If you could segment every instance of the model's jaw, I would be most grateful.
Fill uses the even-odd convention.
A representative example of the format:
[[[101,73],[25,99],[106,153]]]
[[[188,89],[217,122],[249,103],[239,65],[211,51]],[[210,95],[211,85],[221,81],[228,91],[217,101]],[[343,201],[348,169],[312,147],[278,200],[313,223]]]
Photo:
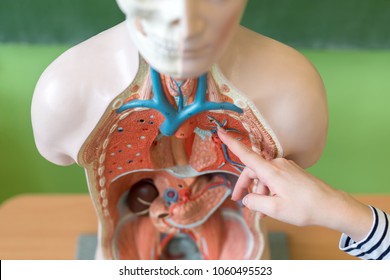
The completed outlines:
[[[118,5],[126,16],[127,27],[135,45],[146,61],[159,72],[175,78],[193,78],[198,77],[210,70],[211,66],[217,62],[228,45],[239,23],[247,1],[243,0],[226,0],[222,1],[206,0],[168,0],[164,1],[146,0],[141,1],[129,0],[117,0]]]
[[[133,41],[143,58],[155,69],[159,72],[177,79],[185,79],[198,77],[210,70],[211,66],[216,62],[220,55],[213,47],[213,43],[199,38],[190,42],[183,39],[176,33],[172,31],[169,35],[166,31],[166,28],[156,28],[148,22],[144,22],[140,20],[127,18],[127,27],[130,35]]]

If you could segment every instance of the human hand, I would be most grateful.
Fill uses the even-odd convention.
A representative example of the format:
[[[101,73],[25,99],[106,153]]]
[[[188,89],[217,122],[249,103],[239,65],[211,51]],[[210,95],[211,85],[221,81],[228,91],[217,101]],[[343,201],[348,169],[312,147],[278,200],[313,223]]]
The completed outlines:
[[[363,229],[361,235],[366,233],[366,229],[371,226],[371,211],[366,205],[362,204],[343,192],[335,189],[306,171],[290,160],[282,158],[273,159],[268,161],[229,135],[222,129],[218,129],[218,136],[225,143],[232,153],[236,154],[246,167],[238,179],[232,195],[233,200],[243,199],[243,204],[250,209],[279,220],[298,226],[315,225],[320,225],[350,234],[349,229],[345,226],[356,221]],[[246,195],[248,189],[255,179],[257,184],[256,193],[250,193]]]

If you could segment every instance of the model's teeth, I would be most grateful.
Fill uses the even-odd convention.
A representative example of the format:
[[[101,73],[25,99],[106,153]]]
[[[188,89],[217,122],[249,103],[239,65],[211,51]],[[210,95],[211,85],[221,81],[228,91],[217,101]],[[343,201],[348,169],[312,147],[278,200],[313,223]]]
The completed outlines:
[[[162,53],[162,55],[174,55],[178,53],[178,43],[175,43],[175,42],[162,39],[156,36],[150,35],[148,35],[154,45],[158,46]]]

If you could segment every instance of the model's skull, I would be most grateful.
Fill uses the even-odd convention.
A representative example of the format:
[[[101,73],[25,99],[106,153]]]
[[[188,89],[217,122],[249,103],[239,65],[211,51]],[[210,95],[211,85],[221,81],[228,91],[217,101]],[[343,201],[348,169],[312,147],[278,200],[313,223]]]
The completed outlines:
[[[247,0],[127,0],[117,0],[119,6],[126,15],[129,32],[133,41],[144,58],[158,71],[177,78],[186,78],[199,76],[210,69],[211,65],[219,59],[233,35],[238,25]]]

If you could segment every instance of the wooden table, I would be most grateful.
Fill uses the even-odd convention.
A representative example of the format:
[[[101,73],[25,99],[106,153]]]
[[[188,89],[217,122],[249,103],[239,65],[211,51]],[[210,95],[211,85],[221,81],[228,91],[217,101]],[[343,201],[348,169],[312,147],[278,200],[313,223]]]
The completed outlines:
[[[95,234],[97,227],[97,221],[92,203],[88,195],[25,195],[15,197],[3,203],[0,209],[0,259],[75,259],[77,240],[80,234]],[[338,249],[338,245],[340,234],[334,231],[318,227],[297,227],[266,218],[266,224],[270,232],[284,232],[287,236],[290,259],[354,259]],[[377,206],[385,211],[390,212],[390,195],[377,195],[361,196],[355,197],[365,203]]]

